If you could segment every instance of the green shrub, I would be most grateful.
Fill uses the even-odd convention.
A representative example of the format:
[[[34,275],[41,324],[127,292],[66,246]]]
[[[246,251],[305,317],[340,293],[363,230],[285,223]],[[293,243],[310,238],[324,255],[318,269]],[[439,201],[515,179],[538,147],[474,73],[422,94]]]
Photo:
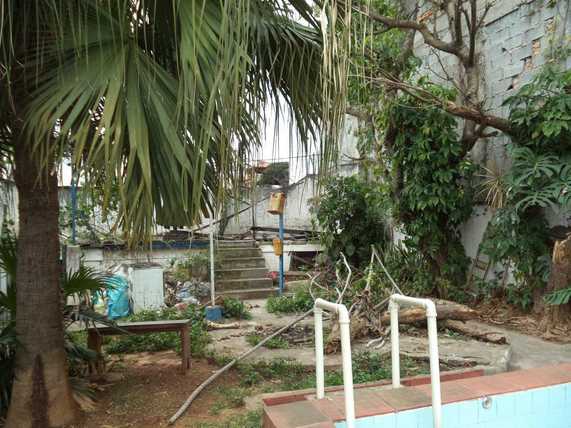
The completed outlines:
[[[296,290],[293,295],[281,296],[274,296],[267,299],[266,308],[269,313],[289,313],[304,312],[309,310],[313,307],[314,301],[307,289],[299,288],[301,289]]]
[[[371,245],[378,245],[382,246],[388,241],[385,220],[385,210],[382,196],[378,184],[371,184],[357,177],[353,176],[332,179],[325,187],[322,194],[316,202],[316,206],[312,210],[316,221],[322,231],[320,237],[326,253],[333,261],[338,261],[341,252],[346,256],[353,266],[362,266],[368,263],[370,258]]]
[[[191,330],[190,334],[191,352],[194,355],[203,355],[205,345],[209,342],[209,337],[207,332],[203,313],[194,307],[190,306],[183,311],[179,311],[174,308],[165,308],[158,310],[144,310],[127,318],[128,321],[151,321],[166,320],[191,319]],[[115,337],[106,347],[106,351],[110,353],[121,353],[150,352],[166,350],[172,350],[181,351],[180,334],[177,332],[169,332],[167,333],[151,333],[139,335],[128,335]]]
[[[223,312],[224,316],[228,318],[246,319],[251,319],[252,317],[248,309],[245,304],[241,301],[237,299],[229,297],[225,297],[223,300]]]

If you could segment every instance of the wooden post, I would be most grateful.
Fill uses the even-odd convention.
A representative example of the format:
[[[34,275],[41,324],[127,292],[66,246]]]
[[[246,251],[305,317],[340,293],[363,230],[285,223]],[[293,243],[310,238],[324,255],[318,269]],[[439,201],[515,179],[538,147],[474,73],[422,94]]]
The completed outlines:
[[[183,374],[187,374],[187,370],[191,367],[190,343],[190,333],[188,323],[181,328],[180,332],[181,336],[182,358],[182,368]]]
[[[102,336],[94,329],[89,329],[88,332],[88,338],[87,342],[88,348],[96,352],[97,356],[95,363],[90,363],[89,369],[91,373],[95,373],[100,376],[104,374],[104,360],[102,356]]]

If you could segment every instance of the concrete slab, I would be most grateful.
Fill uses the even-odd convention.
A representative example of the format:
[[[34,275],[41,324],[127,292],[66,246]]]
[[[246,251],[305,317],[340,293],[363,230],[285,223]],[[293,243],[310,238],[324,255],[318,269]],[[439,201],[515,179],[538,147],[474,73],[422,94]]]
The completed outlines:
[[[484,368],[488,374],[507,370],[510,357],[510,347],[506,345],[498,345],[472,340],[467,340],[443,336],[439,338],[439,350],[441,359],[458,368],[474,366]],[[213,339],[208,348],[218,354],[237,356],[250,347],[246,340],[246,336],[260,327],[277,329],[293,321],[298,315],[278,315],[268,313],[265,308],[266,301],[262,299],[246,301],[251,307],[252,320],[242,322],[242,328],[238,330],[219,330],[210,332]],[[295,360],[304,365],[315,366],[314,350],[313,346],[300,346],[286,349],[272,349],[262,348],[248,359],[251,361],[266,361],[274,359],[290,359]],[[416,358],[428,358],[428,342],[426,337],[408,336],[401,334],[401,354]],[[353,353],[367,351],[380,354],[390,354],[390,343],[386,343],[382,349],[367,348],[366,344],[369,339],[353,342]],[[326,355],[325,363],[328,368],[336,368],[341,366],[341,353],[332,355]],[[313,317],[300,322],[300,325],[313,325]]]

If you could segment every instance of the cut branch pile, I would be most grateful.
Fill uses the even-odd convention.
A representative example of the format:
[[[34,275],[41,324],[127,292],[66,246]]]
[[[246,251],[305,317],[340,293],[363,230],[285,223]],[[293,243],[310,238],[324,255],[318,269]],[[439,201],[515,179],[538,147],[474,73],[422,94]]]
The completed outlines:
[[[375,345],[377,349],[383,346],[390,333],[390,314],[387,309],[390,294],[397,293],[403,294],[384,266],[374,247],[368,269],[366,286],[363,290],[350,296],[351,304],[349,311],[351,321],[350,330],[352,340],[374,336],[379,337],[369,342],[368,346]],[[452,330],[475,339],[497,344],[503,344],[508,343],[507,336],[482,324],[472,322],[480,317],[478,313],[468,306],[447,300],[435,299],[436,308],[439,326]],[[375,262],[380,265],[392,284],[392,290],[387,288],[381,302],[376,304],[374,302],[371,287],[371,281],[373,269]],[[343,281],[339,268],[336,272],[337,281],[335,287],[335,292],[338,297],[337,302],[341,302],[345,296],[345,302],[354,288],[351,279],[357,277],[360,281],[364,276],[354,274],[345,257],[341,254],[347,273],[347,278]],[[424,309],[415,307],[404,307],[399,310],[399,324],[413,324],[422,326],[426,324],[426,313]],[[335,353],[340,351],[340,333],[338,323],[333,322],[331,332],[327,338],[325,353]],[[312,278],[311,284],[323,289],[324,287],[316,283],[317,276]],[[379,301],[377,295],[375,300]]]

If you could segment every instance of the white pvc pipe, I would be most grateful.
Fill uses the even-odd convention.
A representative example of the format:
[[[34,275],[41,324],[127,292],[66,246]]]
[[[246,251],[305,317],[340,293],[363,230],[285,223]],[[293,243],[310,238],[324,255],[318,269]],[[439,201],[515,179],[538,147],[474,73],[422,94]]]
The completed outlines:
[[[399,331],[398,315],[399,309],[399,304],[392,300],[390,300],[389,305],[391,329],[391,356],[392,378],[392,384],[393,388],[400,388],[401,384],[400,381],[400,354]]]
[[[214,308],[215,304],[215,276],[214,243],[214,219],[212,214],[210,220],[209,236],[210,264],[210,277],[211,299],[211,304]]]
[[[350,339],[350,320],[348,312],[345,305],[329,302],[319,298],[315,302],[315,307],[314,311],[315,317],[316,361],[316,368],[317,398],[324,398],[324,367],[322,321],[322,314],[324,309],[338,314],[340,329],[342,358],[342,362],[344,389],[346,424],[347,428],[355,428],[355,410],[352,369],[352,361]]]
[[[324,385],[324,362],[323,339],[323,309],[316,306],[314,309],[315,323],[315,344],[316,376],[316,393],[317,399],[323,399],[325,394]]]
[[[389,304],[391,320],[391,342],[392,340],[391,352],[393,383],[393,387],[400,387],[400,371],[398,323],[398,311],[400,305],[417,306],[423,307],[426,311],[429,346],[429,350],[431,381],[433,417],[433,428],[441,428],[442,412],[438,345],[437,336],[437,314],[434,302],[428,299],[424,299],[414,298],[397,294],[393,294],[390,298]]]

